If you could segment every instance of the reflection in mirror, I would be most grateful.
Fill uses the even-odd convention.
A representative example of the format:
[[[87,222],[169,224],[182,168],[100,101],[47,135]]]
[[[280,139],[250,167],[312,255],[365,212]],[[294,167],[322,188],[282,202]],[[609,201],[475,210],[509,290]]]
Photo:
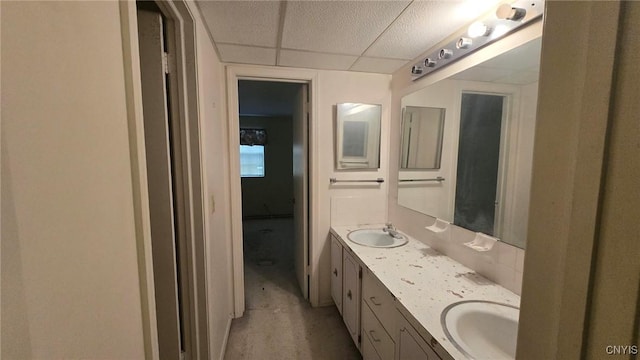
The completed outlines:
[[[379,168],[380,135],[381,113],[381,105],[377,105],[352,103],[337,104],[336,139],[336,169],[375,169]]]
[[[501,241],[525,248],[527,226],[536,111],[539,63],[541,40],[538,38],[468,69],[405,96],[401,101],[402,108],[413,107],[444,108],[440,156],[442,160],[439,168],[410,170],[400,165],[398,188],[398,204],[425,214],[451,222],[461,227],[499,237]],[[434,179],[440,177],[445,181],[412,181],[412,179]],[[400,152],[404,162],[405,145],[403,141]]]
[[[403,109],[401,152],[401,157],[400,168],[405,169],[439,169],[441,160],[442,139],[445,114],[445,109],[441,108],[424,107],[416,106],[408,106]]]
[[[506,96],[466,92],[462,94],[460,120],[455,200],[454,211],[454,224],[476,232],[480,232],[494,236],[499,236],[495,232],[496,210],[498,206],[497,196],[501,141],[501,131],[503,119],[503,110],[508,100]]]

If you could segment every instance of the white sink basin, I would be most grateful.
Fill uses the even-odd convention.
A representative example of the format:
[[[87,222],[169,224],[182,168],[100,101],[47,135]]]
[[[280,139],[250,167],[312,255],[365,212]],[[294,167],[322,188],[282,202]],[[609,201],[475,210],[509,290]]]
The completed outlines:
[[[390,248],[405,245],[408,241],[406,237],[400,234],[401,238],[394,238],[387,232],[385,232],[381,229],[362,229],[351,231],[347,236],[350,241],[351,241],[361,245],[380,248]]]
[[[519,308],[511,305],[477,300],[470,300],[455,303],[450,305],[442,312],[441,319],[442,325],[446,335],[452,344],[471,359],[515,359],[519,313]]]

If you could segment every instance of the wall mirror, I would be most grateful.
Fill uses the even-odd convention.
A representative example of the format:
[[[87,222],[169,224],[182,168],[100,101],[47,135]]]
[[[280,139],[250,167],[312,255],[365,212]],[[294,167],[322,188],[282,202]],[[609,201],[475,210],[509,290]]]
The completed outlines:
[[[414,106],[406,106],[403,110],[401,140],[401,151],[400,168],[405,169],[428,170],[440,168],[443,131],[445,114],[446,109],[441,108]]]
[[[537,99],[539,64],[541,42],[539,38],[407,95],[402,98],[403,117],[398,189],[398,205],[445,220],[472,231],[485,233],[499,238],[505,242],[521,248],[525,248],[527,227]],[[404,140],[407,114],[415,108],[441,109],[441,127],[430,129],[430,141],[440,145],[440,166],[416,168],[404,164],[407,145]],[[425,156],[433,158],[433,148],[423,149]]]
[[[336,105],[336,130],[335,137],[336,169],[379,169],[380,147],[381,105],[377,105],[356,103],[342,103]]]

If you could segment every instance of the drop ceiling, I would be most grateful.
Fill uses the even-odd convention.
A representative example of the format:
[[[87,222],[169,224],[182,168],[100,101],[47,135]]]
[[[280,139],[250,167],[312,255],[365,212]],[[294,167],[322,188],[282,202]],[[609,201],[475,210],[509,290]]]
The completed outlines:
[[[381,73],[392,73],[496,5],[499,0],[341,1],[196,1],[222,62],[233,63],[355,71]]]
[[[507,52],[495,57],[480,64],[456,74],[451,77],[452,79],[463,80],[488,82],[517,85],[526,85],[538,81],[540,64],[541,43],[541,39],[538,38]]]

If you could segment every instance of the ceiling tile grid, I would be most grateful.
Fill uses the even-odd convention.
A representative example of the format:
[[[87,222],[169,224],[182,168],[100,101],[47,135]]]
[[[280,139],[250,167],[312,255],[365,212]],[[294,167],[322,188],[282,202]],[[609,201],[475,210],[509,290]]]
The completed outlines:
[[[224,62],[263,65],[276,65],[276,48],[266,48],[251,46],[247,46],[228,44],[218,44],[218,50]]]
[[[352,65],[358,58],[357,56],[320,53],[315,53],[306,51],[288,50],[281,50],[278,65],[282,66],[299,67],[333,70],[349,70]]]
[[[223,43],[269,47],[275,48],[277,44],[280,9],[281,4],[277,1],[199,1],[198,4],[215,43]]]
[[[404,60],[379,58],[360,57],[353,65],[350,70],[354,71],[379,73],[390,74],[394,73],[396,70],[408,62]]]
[[[197,2],[222,62],[354,71],[390,74],[494,6],[500,0],[449,0],[325,1],[310,0],[276,1],[255,0],[251,1],[223,1],[199,0]]]
[[[351,55],[361,55],[395,19],[409,3],[408,1],[293,1],[287,3],[286,15],[283,28],[282,41],[282,48]]]

